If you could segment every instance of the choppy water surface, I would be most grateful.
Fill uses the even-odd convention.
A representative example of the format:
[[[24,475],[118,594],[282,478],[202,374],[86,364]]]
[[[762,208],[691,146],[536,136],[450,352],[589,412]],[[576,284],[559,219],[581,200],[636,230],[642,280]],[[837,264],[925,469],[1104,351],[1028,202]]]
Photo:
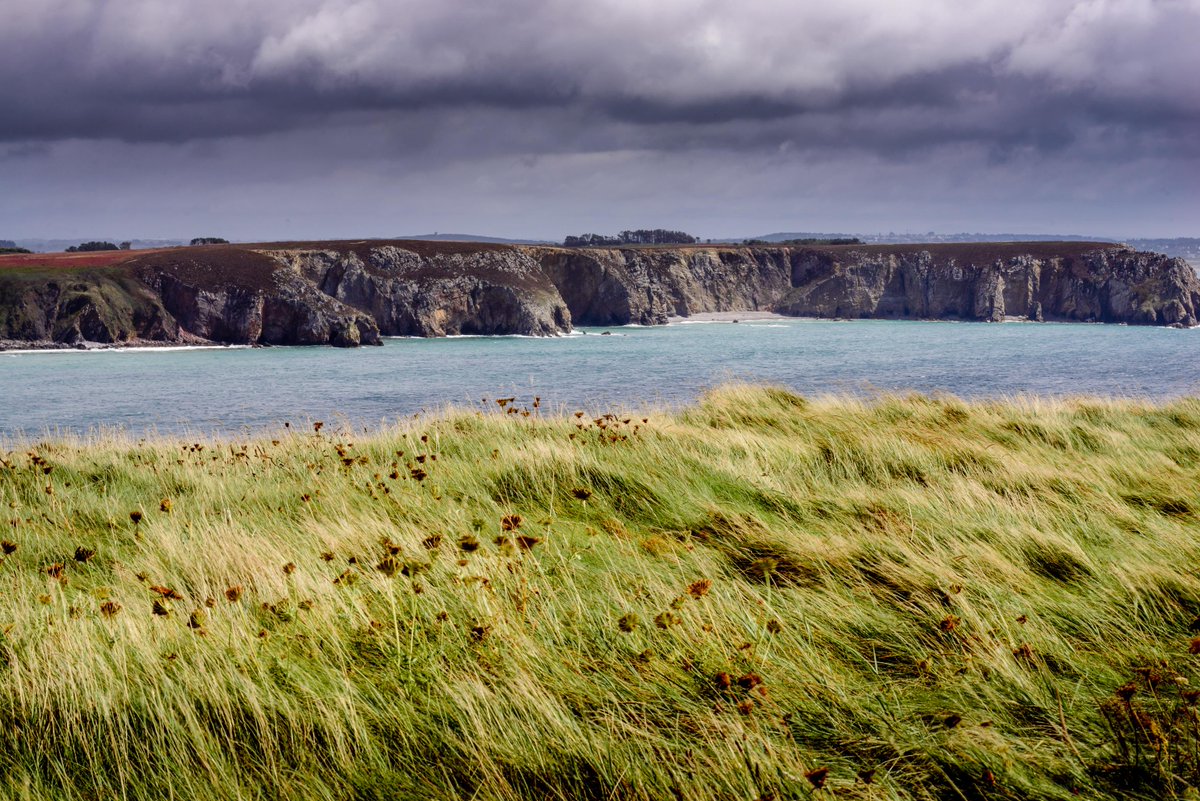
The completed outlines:
[[[914,390],[977,397],[1032,393],[1042,395],[1093,394],[1167,398],[1200,393],[1200,331],[1099,325],[938,323],[934,322],[772,320],[735,323],[685,323],[653,328],[613,328],[607,337],[597,329],[554,339],[508,338],[391,339],[383,347],[352,350],[305,348],[161,350],[0,354],[0,435],[84,432],[100,427],[118,427],[133,432],[236,432],[325,419],[369,426],[448,405],[478,405],[483,398],[540,395],[547,406],[596,411],[691,401],[706,388],[732,379],[779,383],[809,394]]]

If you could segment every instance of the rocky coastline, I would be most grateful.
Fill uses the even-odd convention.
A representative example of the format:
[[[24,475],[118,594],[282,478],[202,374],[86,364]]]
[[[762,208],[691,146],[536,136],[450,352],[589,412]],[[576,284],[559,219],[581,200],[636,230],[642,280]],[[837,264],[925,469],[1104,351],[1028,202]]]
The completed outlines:
[[[763,312],[818,318],[1072,321],[1191,327],[1200,323],[1200,279],[1185,261],[1104,243],[991,243],[903,245],[625,247],[592,249],[440,242],[367,240],[354,242],[299,242],[178,248],[130,253],[123,261],[95,264],[46,254],[0,258],[0,350],[204,344],[361,346],[381,344],[383,336],[520,335],[549,336],[571,332],[573,326],[655,325],[696,315]]]

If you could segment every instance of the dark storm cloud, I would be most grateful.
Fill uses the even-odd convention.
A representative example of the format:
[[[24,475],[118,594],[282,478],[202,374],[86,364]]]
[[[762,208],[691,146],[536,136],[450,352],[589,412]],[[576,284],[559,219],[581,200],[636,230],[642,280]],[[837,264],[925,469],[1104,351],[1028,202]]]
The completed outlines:
[[[860,0],[819,6],[778,0],[638,3],[519,0],[484,4],[327,0],[212,0],[200,15],[193,4],[155,0],[15,0],[0,58],[0,140],[30,142],[77,138],[169,142],[305,130],[359,114],[396,128],[456,125],[478,129],[480,142],[457,136],[461,148],[528,150],[552,138],[565,148],[731,148],[862,149],[886,155],[955,142],[977,142],[999,154],[1018,146],[1053,152],[1108,131],[1113,148],[1142,147],[1153,141],[1187,141],[1200,115],[1195,79],[1200,59],[1185,32],[1200,29],[1200,4],[1193,0],[1079,0],[1024,4],[938,0],[882,4]],[[525,110],[519,122],[496,111]],[[537,129],[561,125],[558,138]],[[500,120],[516,129],[498,132]]]

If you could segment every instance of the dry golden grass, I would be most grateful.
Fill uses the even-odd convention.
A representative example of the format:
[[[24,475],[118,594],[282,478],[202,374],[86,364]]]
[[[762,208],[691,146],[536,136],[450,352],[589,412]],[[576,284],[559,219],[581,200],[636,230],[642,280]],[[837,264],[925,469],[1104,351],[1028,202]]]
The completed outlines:
[[[1200,584],[1200,401],[1156,405],[1102,400],[975,402],[919,397],[811,401],[771,388],[724,387],[683,412],[598,417],[449,413],[364,437],[326,427],[249,441],[33,442],[0,457],[0,580],[0,796],[31,799],[660,798],[1075,798],[1183,796],[1197,777],[1194,679]]]

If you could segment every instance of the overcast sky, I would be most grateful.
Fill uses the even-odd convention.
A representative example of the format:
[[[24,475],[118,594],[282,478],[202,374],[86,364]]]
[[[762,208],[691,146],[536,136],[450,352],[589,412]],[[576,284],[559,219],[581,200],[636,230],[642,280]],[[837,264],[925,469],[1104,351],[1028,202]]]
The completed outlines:
[[[1200,236],[1200,0],[347,0],[6,0],[0,19],[0,238],[94,236],[258,239],[387,236],[438,231],[557,239],[568,233],[643,227],[680,228],[708,238],[780,231],[1068,233],[1116,236]]]

